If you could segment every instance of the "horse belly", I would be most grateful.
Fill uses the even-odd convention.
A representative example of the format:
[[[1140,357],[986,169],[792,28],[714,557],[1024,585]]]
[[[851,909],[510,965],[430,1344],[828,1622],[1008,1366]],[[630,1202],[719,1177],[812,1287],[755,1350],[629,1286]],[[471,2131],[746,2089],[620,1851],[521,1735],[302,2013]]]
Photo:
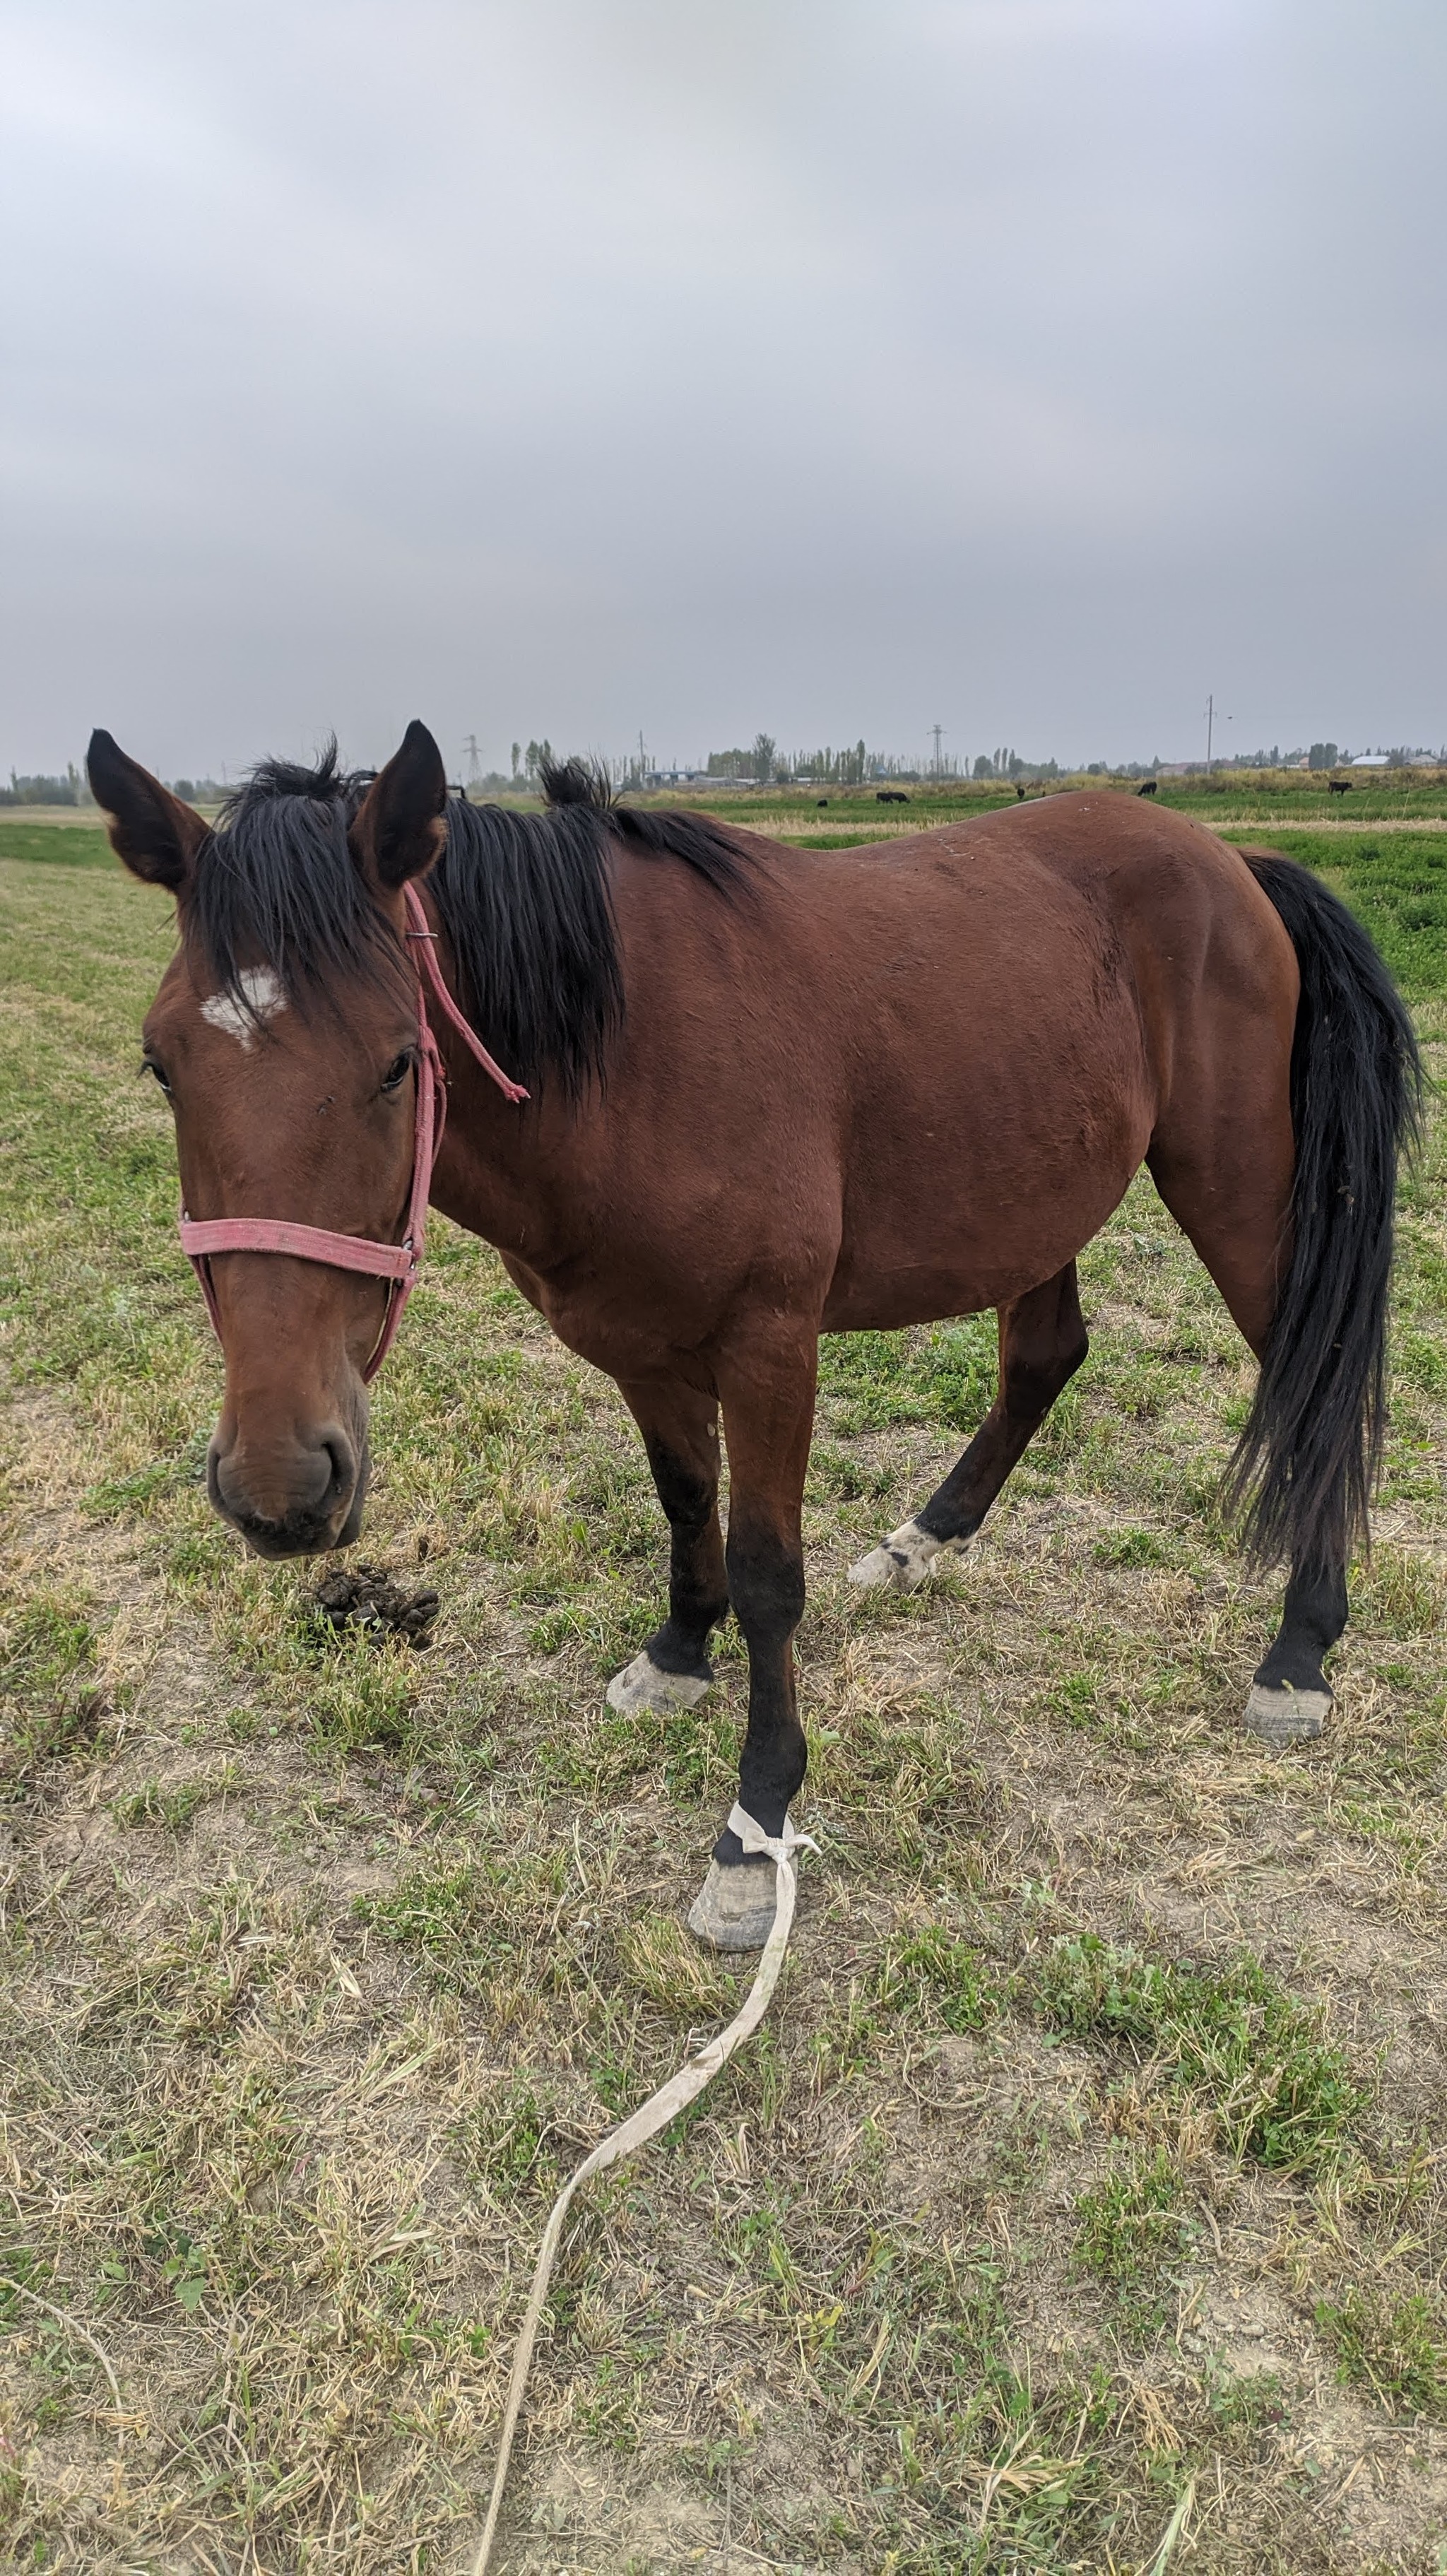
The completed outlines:
[[[1106,1222],[1144,1158],[1156,1110],[1137,1014],[1127,991],[1097,991],[1061,1025],[1011,1024],[1008,1011],[993,1012],[987,1033],[953,1026],[936,1048],[917,1053],[856,1120],[849,1158],[841,1247],[823,1318],[826,1329],[885,1329],[999,1306],[1058,1273]]]

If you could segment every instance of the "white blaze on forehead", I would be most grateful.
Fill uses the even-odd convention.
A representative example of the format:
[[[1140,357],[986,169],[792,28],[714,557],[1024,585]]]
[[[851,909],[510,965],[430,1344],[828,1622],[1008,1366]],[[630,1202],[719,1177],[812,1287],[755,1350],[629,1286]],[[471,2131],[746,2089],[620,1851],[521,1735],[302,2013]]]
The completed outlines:
[[[271,967],[262,967],[242,970],[238,980],[247,1007],[232,993],[217,993],[202,1003],[202,1016],[211,1025],[236,1037],[244,1050],[249,1050],[255,1039],[255,1023],[268,1021],[286,1007],[285,995],[279,978]]]

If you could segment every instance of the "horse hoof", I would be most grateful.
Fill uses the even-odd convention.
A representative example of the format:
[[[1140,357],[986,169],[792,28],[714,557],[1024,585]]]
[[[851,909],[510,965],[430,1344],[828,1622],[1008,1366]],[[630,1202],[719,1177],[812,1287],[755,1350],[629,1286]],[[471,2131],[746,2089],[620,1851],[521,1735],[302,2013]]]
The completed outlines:
[[[699,1896],[687,1917],[688,1928],[705,1944],[720,1951],[751,1951],[763,1948],[773,1926],[776,1908],[776,1874],[773,1862],[763,1858],[725,1867],[714,1859]]]
[[[1326,1690],[1296,1689],[1289,1685],[1277,1687],[1254,1683],[1244,1712],[1246,1727],[1276,1751],[1282,1750],[1293,1741],[1319,1737],[1332,1703],[1332,1694]]]
[[[694,1707],[711,1685],[712,1675],[699,1676],[666,1672],[654,1663],[645,1648],[607,1684],[606,1704],[622,1714],[634,1714],[649,1710],[665,1713]]]
[[[898,1529],[849,1569],[848,1581],[862,1588],[877,1588],[908,1592],[918,1588],[927,1578],[934,1560],[942,1553],[942,1543],[911,1522]]]

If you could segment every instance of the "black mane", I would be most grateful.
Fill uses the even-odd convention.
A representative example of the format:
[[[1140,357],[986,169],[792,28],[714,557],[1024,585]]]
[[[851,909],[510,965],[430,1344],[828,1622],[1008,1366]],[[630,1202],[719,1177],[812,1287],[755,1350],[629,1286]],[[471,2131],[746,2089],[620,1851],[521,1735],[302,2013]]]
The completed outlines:
[[[198,855],[193,901],[188,909],[187,935],[200,949],[219,988],[249,1012],[252,1007],[241,978],[246,967],[264,961],[274,969],[289,1000],[300,1006],[357,977],[376,985],[404,970],[398,942],[372,902],[348,847],[347,829],[365,790],[366,777],[341,772],[333,741],[313,769],[278,760],[263,762],[228,799]]]
[[[747,855],[720,825],[705,817],[616,804],[603,772],[579,760],[546,765],[541,775],[548,810],[538,815],[450,799],[447,850],[429,880],[456,962],[459,998],[474,1028],[508,1071],[534,1091],[550,1072],[574,1095],[602,1073],[608,1047],[622,1021],[623,995],[609,881],[609,854],[616,842],[682,861],[724,898],[736,897],[747,881]]]
[[[747,881],[748,856],[720,825],[706,817],[618,805],[601,770],[575,759],[542,770],[546,811],[529,815],[449,797],[447,850],[429,880],[456,962],[459,999],[476,1032],[509,1072],[535,1092],[550,1074],[573,1096],[598,1077],[624,1012],[609,876],[609,854],[618,843],[683,862],[724,898],[736,897]],[[272,965],[289,999],[303,1007],[360,978],[375,985],[406,971],[396,937],[372,901],[351,854],[346,835],[373,773],[343,773],[332,743],[312,769],[281,761],[263,762],[228,800],[199,854],[186,934],[204,954],[216,987],[251,1009],[241,974],[259,961]]]

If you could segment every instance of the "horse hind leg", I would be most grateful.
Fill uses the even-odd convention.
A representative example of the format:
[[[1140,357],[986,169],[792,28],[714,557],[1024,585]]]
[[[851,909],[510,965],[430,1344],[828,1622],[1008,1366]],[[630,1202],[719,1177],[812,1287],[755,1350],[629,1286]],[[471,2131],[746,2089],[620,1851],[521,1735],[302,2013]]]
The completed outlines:
[[[1256,1172],[1248,1171],[1222,1148],[1209,1179],[1198,1164],[1153,1149],[1149,1162],[1161,1197],[1191,1241],[1253,1353],[1263,1365],[1281,1293],[1282,1247],[1290,1219],[1290,1138],[1279,1133],[1259,1140]],[[1336,1492],[1292,1549],[1281,1622],[1276,1637],[1253,1677],[1244,1712],[1244,1725],[1274,1749],[1321,1735],[1334,1698],[1323,1662],[1347,1625],[1347,1534],[1341,1492]],[[1232,1132],[1243,1139],[1253,1132],[1245,1119]]]
[[[1283,1292],[1283,1244],[1289,1244],[1293,1146],[1283,1080],[1272,1116],[1239,1114],[1213,1123],[1211,1133],[1194,1126],[1187,1139],[1156,1140],[1148,1160],[1158,1191],[1213,1279],[1243,1337],[1269,1377],[1268,1351]],[[1243,1714],[1246,1727],[1278,1752],[1294,1741],[1320,1737],[1334,1700],[1324,1661],[1346,1627],[1348,1536],[1343,1488],[1339,1480],[1302,1527],[1300,1513],[1289,1543],[1290,1569],[1278,1633],[1253,1677]]]
[[[849,1580],[862,1587],[911,1591],[925,1580],[939,1557],[960,1552],[978,1527],[1049,1409],[1088,1354],[1088,1337],[1079,1304],[1076,1268],[1073,1261],[1050,1280],[999,1310],[999,1378],[995,1401],[962,1457],[916,1517],[895,1531],[851,1568]]]
[[[1318,1737],[1333,1704],[1332,1686],[1324,1671],[1324,1657],[1341,1637],[1348,1620],[1345,1531],[1326,1531],[1317,1547],[1294,1553],[1277,1637],[1254,1675],[1244,1714],[1246,1727],[1277,1751],[1294,1740]]]

